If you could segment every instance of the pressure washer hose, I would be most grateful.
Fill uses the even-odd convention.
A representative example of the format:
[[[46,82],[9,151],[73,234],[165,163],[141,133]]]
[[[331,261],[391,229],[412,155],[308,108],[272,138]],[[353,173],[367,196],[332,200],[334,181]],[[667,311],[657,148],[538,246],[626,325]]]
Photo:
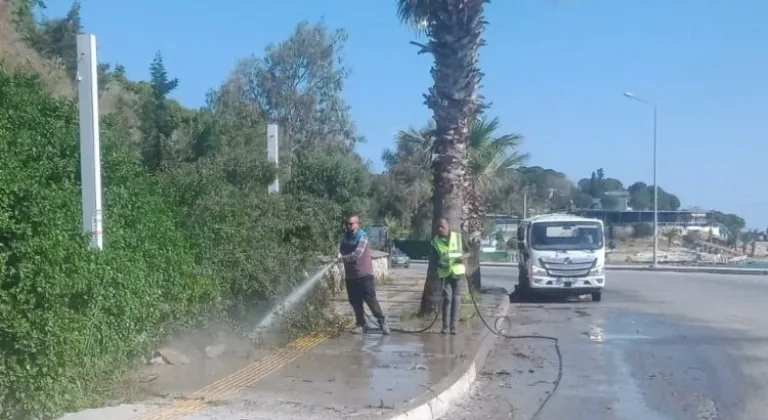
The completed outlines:
[[[537,335],[510,335],[500,331],[496,326],[502,320],[507,322],[511,325],[508,315],[501,315],[496,318],[493,327],[488,323],[479,307],[475,298],[473,288],[469,277],[465,276],[470,296],[477,315],[487,329],[496,336],[508,339],[532,339],[545,340],[553,343],[556,353],[558,361],[558,369],[556,378],[554,382],[553,390],[546,396],[530,420],[537,420],[552,397],[558,389],[563,376],[563,359],[558,338],[553,336]],[[397,328],[391,328],[391,331],[406,334],[416,334],[425,332],[431,329],[436,322],[440,314],[440,310],[437,310],[434,317],[427,327],[417,330],[408,330]],[[440,308],[444,297],[442,292],[438,307]],[[441,278],[441,290],[443,289],[445,280]],[[374,320],[366,311],[365,315],[370,320]]]
[[[476,301],[471,283],[468,276],[467,281],[469,293],[477,314],[484,325],[491,333],[499,337],[510,339],[536,339],[549,341],[553,343],[556,353],[558,361],[558,369],[556,378],[554,382],[552,391],[546,396],[534,414],[531,419],[538,420],[542,412],[558,389],[563,376],[563,360],[558,338],[553,336],[537,335],[508,335],[498,330],[495,326],[502,320],[509,322],[511,328],[512,324],[507,315],[500,315],[495,319],[494,327],[490,326],[484,317]],[[513,295],[509,295],[511,300]]]

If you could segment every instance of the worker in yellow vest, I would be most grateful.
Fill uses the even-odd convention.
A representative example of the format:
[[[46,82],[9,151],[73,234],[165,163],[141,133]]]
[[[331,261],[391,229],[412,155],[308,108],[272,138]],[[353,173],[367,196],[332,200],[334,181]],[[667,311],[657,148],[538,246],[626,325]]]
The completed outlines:
[[[463,259],[467,257],[466,252],[468,248],[461,235],[455,231],[451,231],[448,220],[443,218],[438,221],[438,235],[433,238],[432,246],[438,268],[438,275],[443,283],[442,298],[442,334],[446,334],[450,331],[453,336],[457,333],[457,324],[461,301],[460,293],[461,281],[466,272]]]

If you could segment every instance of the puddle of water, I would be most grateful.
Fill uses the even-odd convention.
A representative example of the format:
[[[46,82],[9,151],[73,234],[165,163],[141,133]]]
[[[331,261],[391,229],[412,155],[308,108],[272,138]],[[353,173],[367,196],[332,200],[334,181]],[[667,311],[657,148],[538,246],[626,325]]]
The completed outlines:
[[[378,402],[380,397],[386,404],[398,402],[419,395],[450,372],[462,361],[458,356],[463,348],[463,338],[446,337],[435,334],[412,336],[364,336],[359,344],[362,355],[361,368],[367,371],[366,376],[367,386],[365,391],[368,399],[373,399]]]
[[[595,326],[591,326],[589,331],[587,335],[591,341],[599,342],[603,342],[605,337],[604,329],[600,327]]]
[[[615,334],[606,334],[604,339],[628,340],[647,339],[651,339],[651,337],[643,335],[635,335]]]
[[[614,408],[615,412],[620,413],[622,418],[626,420],[669,420],[669,418],[660,414],[648,407],[635,381],[632,377],[629,366],[620,347],[613,350],[614,358],[614,362],[617,369],[616,383],[613,389],[618,398],[618,402]]]
[[[611,340],[637,340],[650,339],[650,336],[635,334],[618,334],[606,333],[602,327],[592,326],[586,334],[591,341],[602,343]]]

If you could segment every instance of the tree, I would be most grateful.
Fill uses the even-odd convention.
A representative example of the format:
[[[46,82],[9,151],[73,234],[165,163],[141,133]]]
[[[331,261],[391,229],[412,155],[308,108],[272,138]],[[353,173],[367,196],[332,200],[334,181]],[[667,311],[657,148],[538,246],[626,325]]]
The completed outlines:
[[[754,257],[758,240],[760,236],[760,232],[756,229],[744,231],[741,235],[742,247],[742,253],[747,254],[747,248],[749,248],[749,252],[748,254],[750,257]]]
[[[407,227],[413,237],[422,239],[428,237],[431,232],[431,219],[432,175],[431,170],[433,158],[434,125],[431,123],[420,129],[412,128],[400,131],[395,135],[396,150],[385,150],[382,156],[386,172],[385,178],[378,180],[378,188],[375,201],[377,207],[374,212],[378,217],[391,216],[397,216],[403,225]]]
[[[515,134],[506,134],[497,136],[496,132],[499,128],[499,118],[487,119],[478,118],[473,121],[470,129],[468,143],[468,163],[469,187],[465,193],[465,210],[466,229],[469,234],[468,240],[471,253],[468,266],[468,276],[471,280],[472,287],[478,290],[481,288],[481,279],[480,264],[481,244],[487,211],[486,202],[487,196],[517,176],[516,170],[528,159],[528,155],[519,152],[519,145],[522,140],[522,136]]]
[[[292,175],[285,187],[285,192],[296,195],[306,194],[336,203],[343,212],[357,211],[364,212],[368,208],[367,202],[370,191],[370,174],[366,167],[360,160],[358,156],[349,154],[327,154],[319,152],[307,152],[302,154],[294,166]]]
[[[629,199],[628,204],[633,210],[640,211],[652,209],[652,190],[643,182],[635,182],[626,189],[629,194]]]
[[[343,60],[343,48],[347,38],[346,31],[339,30],[330,31],[323,22],[312,24],[303,20],[296,27],[292,36],[285,41],[267,46],[263,57],[252,56],[239,62],[228,82],[228,89],[234,92],[248,104],[262,114],[266,120],[279,124],[284,131],[282,146],[289,157],[296,151],[324,147],[345,148],[348,152],[359,139],[349,114],[349,108],[341,96],[344,84],[349,74]]]
[[[518,148],[522,137],[515,134],[496,135],[500,125],[498,118],[490,119],[479,118],[472,123],[468,138],[468,165],[469,187],[465,193],[465,226],[469,236],[469,241],[472,255],[469,262],[469,274],[475,288],[481,286],[479,265],[481,242],[486,227],[485,219],[487,212],[486,198],[515,182],[520,164],[528,158],[527,154],[519,153]],[[425,203],[428,197],[424,183],[430,179],[429,169],[435,164],[436,158],[435,148],[434,125],[431,123],[421,130],[411,129],[398,133],[397,140],[398,149],[397,153],[387,151],[383,157],[391,175],[398,175],[397,169],[410,173],[412,178],[401,180],[404,194]],[[421,203],[415,202],[412,207],[418,207]]]
[[[637,223],[633,225],[633,235],[637,238],[653,237],[653,227],[650,223],[640,222],[642,223]]]
[[[422,31],[428,38],[427,44],[417,44],[420,48],[419,53],[429,53],[434,57],[434,63],[431,72],[434,84],[425,96],[425,105],[432,110],[435,123],[435,147],[436,157],[433,167],[433,234],[436,229],[436,221],[445,217],[454,229],[462,226],[463,194],[468,182],[466,170],[466,154],[469,126],[478,113],[482,111],[482,99],[478,93],[482,77],[478,60],[478,52],[484,41],[482,37],[486,23],[484,17],[484,7],[488,0],[466,0],[446,1],[418,0],[397,0],[397,15],[401,21]],[[435,263],[431,261],[422,301],[421,313],[435,312],[440,293],[437,287]]]
[[[719,211],[714,210],[708,213],[708,222],[720,224],[724,226],[732,236],[743,230],[746,224],[745,220],[739,216],[734,214],[728,213],[727,214]]]
[[[74,78],[76,74],[78,65],[77,48],[77,36],[82,29],[81,16],[81,6],[80,2],[75,2],[70,9],[65,17],[43,21],[37,28],[31,26],[26,32],[27,40],[35,50],[48,59],[60,59],[63,63],[69,77]],[[43,2],[32,2],[33,7],[39,7]]]
[[[624,191],[622,182],[614,178],[609,178],[605,177],[604,169],[602,168],[593,171],[589,179],[580,179],[577,184],[582,197],[579,197],[580,204],[586,204],[586,196],[591,197],[591,201],[587,207],[591,207],[597,203],[601,204],[602,208],[607,209],[614,209],[619,203],[617,198],[608,194],[613,192]]]
[[[173,147],[171,143],[172,136],[178,125],[173,119],[167,99],[169,94],[178,87],[179,81],[175,78],[170,78],[164,64],[162,54],[157,52],[153,61],[150,66],[150,73],[151,79],[149,85],[151,89],[151,97],[144,103],[141,125],[144,143],[142,150],[143,163],[151,172],[155,172],[167,169],[173,159]]]

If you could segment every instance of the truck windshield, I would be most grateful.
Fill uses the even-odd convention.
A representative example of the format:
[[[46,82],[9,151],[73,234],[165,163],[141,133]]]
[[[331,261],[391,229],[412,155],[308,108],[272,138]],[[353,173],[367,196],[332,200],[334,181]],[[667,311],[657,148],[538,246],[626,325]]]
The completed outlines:
[[[595,250],[603,248],[603,230],[601,224],[596,222],[561,222],[540,222],[532,225],[531,230],[530,242],[533,249],[540,250]]]

